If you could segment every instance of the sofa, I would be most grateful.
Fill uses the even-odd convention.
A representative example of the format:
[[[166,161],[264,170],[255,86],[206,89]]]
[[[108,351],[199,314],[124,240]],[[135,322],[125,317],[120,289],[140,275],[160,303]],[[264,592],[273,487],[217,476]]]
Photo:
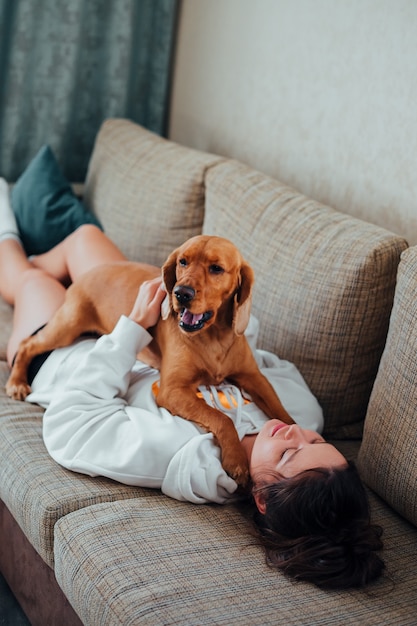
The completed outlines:
[[[0,524],[0,569],[32,624],[46,626],[165,625],[342,625],[409,625],[417,623],[417,359],[417,248],[410,248],[400,236],[327,207],[238,161],[191,149],[155,135],[127,119],[108,119],[99,129],[83,188],[83,203],[130,259],[161,265],[170,252],[188,238],[199,233],[221,235],[235,242],[256,273],[253,313],[260,321],[260,345],[295,363],[323,407],[326,435],[348,458],[356,461],[369,494],[373,521],[383,526],[385,575],[366,589],[328,592],[306,583],[292,581],[269,566],[252,530],[251,515],[239,505],[194,505],[170,499],[156,490],[121,485],[108,479],[77,474],[60,467],[48,456],[42,440],[42,408],[7,398],[4,388],[9,372],[4,351],[12,322],[12,309],[0,301]]]

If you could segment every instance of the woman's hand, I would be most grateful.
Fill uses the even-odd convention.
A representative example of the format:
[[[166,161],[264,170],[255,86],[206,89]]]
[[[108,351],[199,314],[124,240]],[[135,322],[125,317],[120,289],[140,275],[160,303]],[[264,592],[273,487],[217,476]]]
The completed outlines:
[[[140,286],[136,299],[129,317],[131,319],[146,329],[150,328],[156,324],[161,314],[161,305],[166,295],[165,288],[162,281],[162,276],[154,279],[146,281]]]

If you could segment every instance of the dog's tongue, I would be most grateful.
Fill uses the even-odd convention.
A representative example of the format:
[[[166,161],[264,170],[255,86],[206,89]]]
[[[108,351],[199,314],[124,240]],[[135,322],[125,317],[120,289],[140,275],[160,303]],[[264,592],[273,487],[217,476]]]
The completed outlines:
[[[187,325],[194,325],[198,323],[202,318],[204,314],[199,314],[195,315],[186,309],[185,309],[182,315],[182,322]]]

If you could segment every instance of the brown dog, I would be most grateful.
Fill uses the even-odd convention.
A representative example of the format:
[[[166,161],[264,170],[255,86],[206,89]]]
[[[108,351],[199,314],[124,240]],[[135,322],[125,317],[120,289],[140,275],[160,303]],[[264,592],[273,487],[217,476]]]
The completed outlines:
[[[150,330],[154,340],[138,357],[160,370],[160,388],[157,398],[158,404],[173,413],[198,424],[213,433],[221,449],[223,467],[242,486],[248,481],[248,463],[232,421],[218,410],[209,406],[196,393],[198,385],[220,384],[225,378],[249,393],[253,401],[270,417],[293,423],[267,379],[260,372],[244,334],[249,319],[253,278],[253,271],[230,241],[219,237],[197,236],[189,240],[171,254],[162,268],[163,278],[167,291],[167,304],[157,325]],[[39,332],[21,342],[6,388],[8,395],[16,399],[24,399],[30,391],[26,376],[28,364],[37,354],[70,344],[84,332],[110,333],[121,314],[129,315],[141,283],[160,274],[159,268],[139,263],[123,262],[101,266],[84,274],[68,288],[65,302],[46,326]]]

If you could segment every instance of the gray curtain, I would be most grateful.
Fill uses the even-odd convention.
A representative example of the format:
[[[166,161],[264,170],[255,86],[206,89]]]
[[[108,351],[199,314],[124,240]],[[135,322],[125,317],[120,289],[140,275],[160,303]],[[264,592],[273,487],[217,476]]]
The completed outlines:
[[[127,117],[162,135],[166,133],[166,123],[177,9],[177,0],[0,0],[0,174],[10,182],[15,181],[42,145],[50,144],[66,176],[73,181],[83,181],[96,134],[103,120],[109,117]]]

